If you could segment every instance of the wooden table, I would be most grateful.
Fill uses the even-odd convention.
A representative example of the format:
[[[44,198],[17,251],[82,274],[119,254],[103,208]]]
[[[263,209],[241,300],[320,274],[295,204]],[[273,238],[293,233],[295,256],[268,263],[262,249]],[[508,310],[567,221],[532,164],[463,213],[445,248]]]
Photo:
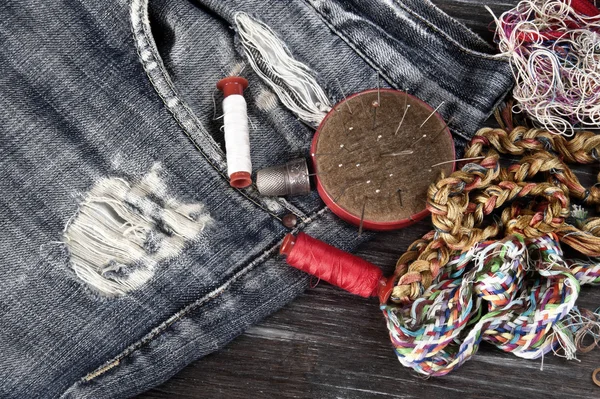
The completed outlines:
[[[393,351],[377,300],[356,297],[322,283],[298,298],[283,309],[247,331],[222,350],[188,366],[165,384],[144,394],[140,398],[291,398],[503,398],[600,398],[600,389],[591,380],[592,370],[600,366],[600,349],[578,356],[580,361],[569,361],[549,354],[542,360],[523,360],[484,343],[476,355],[459,369],[445,377],[427,379],[400,365]],[[387,276],[392,273],[396,261],[410,243],[430,229],[429,221],[424,221],[410,228],[395,232],[382,234],[359,249],[358,254],[384,268]],[[488,27],[492,19],[483,6],[487,4],[497,14],[514,6],[518,1],[433,0],[439,7],[491,42],[493,36]],[[600,305],[600,288],[584,287],[577,303],[592,310]],[[594,176],[591,170],[581,170],[579,175],[584,185],[591,183]]]

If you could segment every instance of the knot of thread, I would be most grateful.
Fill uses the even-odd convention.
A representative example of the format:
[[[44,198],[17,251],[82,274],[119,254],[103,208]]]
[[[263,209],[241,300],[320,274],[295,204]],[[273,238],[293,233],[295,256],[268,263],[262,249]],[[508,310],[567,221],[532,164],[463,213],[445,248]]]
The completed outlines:
[[[377,295],[380,282],[383,278],[383,273],[378,267],[365,260],[338,249],[311,237],[303,233],[299,233],[293,247],[286,260],[288,264],[298,269],[315,276],[320,279],[354,294],[366,297]]]
[[[591,205],[600,205],[600,183],[586,190],[565,162],[588,164],[598,163],[600,151],[600,136],[585,131],[579,132],[571,139],[551,134],[547,130],[518,127],[509,132],[502,129],[483,128],[475,135],[465,153],[466,158],[481,158],[467,164],[447,177],[443,176],[428,188],[427,210],[431,211],[435,230],[422,238],[426,241],[410,247],[398,260],[394,277],[397,282],[390,297],[393,302],[404,303],[414,301],[431,285],[454,252],[462,253],[482,242],[498,236],[516,234],[528,238],[533,238],[556,232],[563,242],[588,256],[600,256],[600,230],[598,218],[592,218],[574,225],[568,222],[571,212],[570,197]],[[506,167],[500,165],[500,154],[521,155],[520,160]],[[490,218],[500,208],[501,214]]]

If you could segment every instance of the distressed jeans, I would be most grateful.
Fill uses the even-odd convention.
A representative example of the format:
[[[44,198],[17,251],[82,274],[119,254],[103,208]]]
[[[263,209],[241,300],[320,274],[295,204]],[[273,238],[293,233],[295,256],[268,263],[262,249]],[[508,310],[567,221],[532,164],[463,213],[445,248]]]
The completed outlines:
[[[283,81],[265,79],[259,72],[264,61],[259,53],[253,65],[241,44],[236,15],[267,26],[296,61],[303,64],[333,105],[348,94],[377,86],[407,90],[433,106],[445,101],[439,112],[447,119],[453,117],[450,127],[460,149],[512,86],[509,64],[493,56],[493,48],[425,0],[169,0],[58,1],[8,0],[0,4],[0,270],[0,398],[107,398],[130,397],[159,384],[191,362],[222,347],[248,327],[284,305],[307,287],[307,277],[284,263],[276,253],[285,233],[301,230],[347,251],[359,244],[355,228],[335,218],[315,194],[290,199],[260,197],[255,189],[232,189],[227,180],[221,113],[222,94],[215,90],[215,82],[236,70],[251,82],[245,93],[251,128],[250,137],[254,170],[307,155],[314,130],[281,100],[281,93],[294,91]],[[298,224],[291,230],[281,223],[285,215],[294,215]]]

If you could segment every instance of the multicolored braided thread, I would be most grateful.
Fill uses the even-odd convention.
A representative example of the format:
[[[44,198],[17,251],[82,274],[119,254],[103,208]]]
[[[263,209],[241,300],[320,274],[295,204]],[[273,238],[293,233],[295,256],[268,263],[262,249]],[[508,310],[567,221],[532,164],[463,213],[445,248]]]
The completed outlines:
[[[481,129],[473,139],[465,154],[467,158],[481,157],[480,162],[467,164],[461,169],[431,185],[428,194],[428,204],[435,229],[413,243],[399,259],[394,276],[396,283],[388,303],[381,304],[400,363],[424,374],[437,376],[446,374],[470,358],[483,340],[520,357],[536,358],[562,347],[567,358],[574,357],[581,334],[590,331],[574,321],[581,313],[575,306],[580,284],[600,284],[600,260],[582,261],[565,261],[560,245],[561,241],[587,256],[600,257],[600,218],[587,218],[587,213],[576,204],[571,212],[571,197],[587,205],[600,205],[600,187],[584,188],[564,162],[592,163],[600,160],[600,137],[588,132],[578,133],[571,141],[538,129],[518,128],[508,133],[501,129]],[[500,166],[499,153],[523,156],[519,161],[507,167]],[[586,312],[586,318],[592,326],[600,321],[600,315]]]
[[[586,205],[600,205],[600,185],[585,189],[564,162],[575,162],[585,164],[600,162],[600,137],[588,132],[579,132],[571,141],[543,130],[518,127],[508,133],[502,129],[483,128],[476,134],[466,151],[465,157],[470,158],[482,157],[481,161],[468,163],[461,169],[431,185],[429,189],[427,207],[432,213],[432,220],[435,230],[413,243],[398,261],[395,276],[398,281],[392,295],[394,302],[410,302],[418,297],[449,260],[452,251],[465,251],[478,243],[499,235],[504,236],[514,233],[530,238],[556,231],[562,241],[587,256],[600,256],[600,218],[581,219],[575,224],[566,221],[570,214],[570,197],[581,200]],[[523,155],[520,161],[506,167],[501,167],[499,152],[511,155]],[[486,217],[505,205],[499,218]],[[545,182],[538,182],[540,175],[547,177]]]
[[[382,309],[386,317],[391,339],[401,363],[421,373],[433,376],[445,375],[472,357],[483,340],[523,358],[536,358],[563,347],[567,358],[574,358],[575,351],[573,324],[564,318],[576,318],[579,313],[575,306],[581,283],[600,283],[600,261],[596,263],[579,262],[577,274],[573,274],[565,262],[556,236],[552,234],[531,239],[516,235],[497,241],[483,243],[470,250],[452,258],[436,282],[425,291],[422,296],[407,306],[383,305]],[[593,314],[594,322],[600,321],[600,315]],[[579,282],[577,276],[586,276]]]

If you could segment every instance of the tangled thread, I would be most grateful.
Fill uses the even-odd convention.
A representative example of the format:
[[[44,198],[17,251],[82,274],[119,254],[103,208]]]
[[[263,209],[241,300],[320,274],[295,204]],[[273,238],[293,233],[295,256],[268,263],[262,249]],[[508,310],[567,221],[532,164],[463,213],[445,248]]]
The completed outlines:
[[[575,308],[580,285],[600,283],[600,260],[572,261],[564,259],[560,241],[589,257],[600,257],[600,217],[588,217],[582,206],[570,204],[571,198],[585,205],[600,205],[600,186],[584,188],[565,162],[589,164],[600,162],[600,137],[588,132],[578,132],[571,141],[543,130],[518,127],[509,133],[502,129],[481,128],[469,145],[465,158],[481,158],[431,185],[428,194],[428,206],[435,229],[413,243],[399,259],[394,276],[396,283],[388,303],[382,305],[392,340],[401,363],[427,375],[444,375],[467,360],[476,352],[481,341],[489,342],[520,357],[536,358],[562,347],[567,358],[572,358],[586,333],[599,338],[598,324],[600,315]],[[499,153],[522,156],[519,161],[505,167],[500,165]]]
[[[501,53],[510,58],[516,85],[512,94],[519,104],[514,107],[515,112],[525,112],[547,130],[553,133],[572,136],[576,128],[597,128],[600,124],[600,19],[598,9],[585,0],[525,0],[496,19],[496,38]]]

